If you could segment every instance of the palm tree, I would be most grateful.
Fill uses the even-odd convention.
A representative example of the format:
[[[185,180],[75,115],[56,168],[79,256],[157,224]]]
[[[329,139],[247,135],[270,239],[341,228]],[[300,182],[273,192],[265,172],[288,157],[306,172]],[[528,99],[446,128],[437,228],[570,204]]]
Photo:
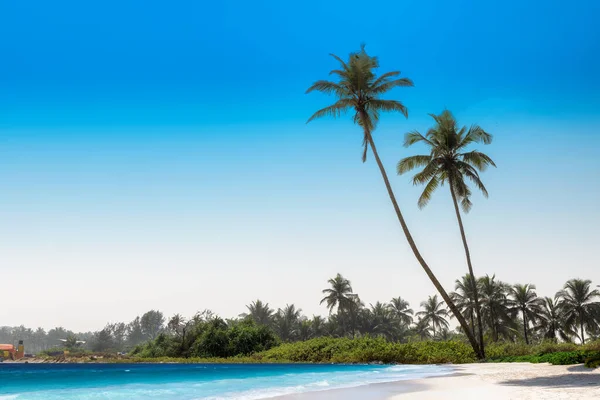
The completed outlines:
[[[312,320],[310,320],[311,332],[311,336],[315,337],[319,337],[324,335],[326,322],[321,316],[313,316]]]
[[[511,303],[513,312],[521,312],[523,324],[524,337],[526,344],[529,344],[528,331],[530,322],[534,324],[540,319],[542,312],[542,299],[539,299],[535,291],[536,287],[532,284],[515,284],[511,289],[510,293],[512,297]]]
[[[474,322],[476,313],[475,298],[476,285],[470,274],[467,274],[460,279],[455,281],[455,292],[449,293],[452,299],[461,312],[470,322],[470,326],[475,336],[475,324]]]
[[[338,312],[343,330],[344,328],[344,321],[347,314],[350,313],[354,306],[354,298],[355,296],[352,292],[352,287],[350,281],[338,273],[335,278],[328,279],[331,288],[327,288],[321,291],[325,296],[320,302],[320,304],[326,303],[328,310],[329,308],[330,315],[337,306]]]
[[[255,322],[260,325],[270,326],[273,316],[273,310],[269,308],[269,303],[264,303],[258,299],[257,300],[246,306],[249,312],[248,314],[242,314],[243,317],[247,316],[251,318]]]
[[[545,339],[556,340],[558,335],[563,341],[570,342],[572,337],[575,333],[568,326],[565,322],[564,314],[559,299],[554,299],[546,296],[543,300],[543,307],[541,311],[541,317],[539,326],[537,330],[541,331]]]
[[[574,327],[578,326],[580,331],[580,342],[585,345],[585,335],[584,328],[589,333],[597,332],[600,328],[600,302],[597,301],[600,296],[600,291],[595,289],[591,291],[591,280],[571,279],[565,284],[563,289],[555,295],[560,299],[560,306],[564,313],[565,320],[568,326]]]
[[[419,317],[414,327],[414,331],[417,336],[418,336],[420,340],[425,340],[431,338],[431,330],[428,323],[424,319],[420,318]]]
[[[493,341],[498,341],[500,335],[507,337],[515,327],[515,325],[510,316],[509,303],[507,295],[511,287],[502,281],[496,281],[495,276],[487,275],[479,279],[478,283],[481,295],[482,314],[483,318],[491,331]]]
[[[413,321],[413,315],[414,313],[407,301],[398,296],[398,297],[392,299],[388,305],[388,308],[391,314],[392,318],[396,319],[402,324],[406,325],[410,325]]]
[[[371,304],[369,309],[365,310],[363,314],[365,318],[365,326],[364,333],[368,333],[377,336],[384,336],[391,341],[394,333],[393,318],[388,306],[378,301],[375,305]]]
[[[421,302],[420,306],[424,308],[424,310],[416,313],[416,315],[421,317],[424,324],[431,325],[434,339],[436,335],[436,326],[438,329],[438,333],[441,329],[449,327],[448,321],[445,318],[448,314],[443,301],[438,301],[437,294],[429,297],[428,300]]]
[[[416,258],[442,297],[463,327],[475,352],[480,358],[484,358],[475,338],[468,329],[468,324],[457,308],[420,253],[404,219],[394,194],[386,172],[375,145],[372,134],[379,120],[380,112],[398,112],[407,117],[407,108],[400,101],[383,99],[382,95],[397,87],[408,87],[413,86],[412,80],[405,78],[399,78],[400,72],[396,71],[384,73],[378,77],[374,71],[379,65],[378,59],[367,54],[363,46],[359,52],[351,53],[347,62],[335,55],[331,54],[339,63],[341,68],[330,71],[340,79],[336,82],[321,80],[316,82],[306,91],[308,93],[316,90],[327,94],[334,94],[338,99],[334,104],[319,110],[312,115],[307,122],[326,116],[337,117],[349,111],[353,113],[353,121],[361,127],[363,132],[363,150],[362,161],[366,161],[368,148],[370,147],[379,169],[389,196],[407,241]]]
[[[468,129],[466,127],[458,128],[457,122],[449,111],[445,110],[439,115],[430,114],[436,123],[435,127],[429,129],[425,136],[417,131],[407,133],[405,137],[405,148],[417,143],[424,143],[429,149],[430,153],[426,155],[416,155],[402,159],[397,166],[397,174],[403,174],[419,167],[424,168],[413,177],[413,184],[426,184],[425,188],[418,201],[418,205],[421,209],[427,205],[434,191],[441,185],[447,182],[451,194],[464,248],[469,271],[472,281],[476,281],[472,266],[471,257],[458,204],[459,200],[465,213],[469,212],[472,205],[470,199],[471,191],[464,179],[468,178],[487,198],[488,193],[480,178],[478,171],[484,171],[490,165],[495,167],[495,163],[485,154],[474,150],[466,152],[466,148],[473,143],[490,144],[493,137],[475,124]],[[482,323],[477,287],[473,285],[473,295],[479,333],[479,339],[482,355],[485,354]]]
[[[301,314],[301,309],[296,309],[295,305],[292,304],[278,310],[274,317],[274,323],[275,329],[281,340],[285,342],[293,340],[297,336]]]

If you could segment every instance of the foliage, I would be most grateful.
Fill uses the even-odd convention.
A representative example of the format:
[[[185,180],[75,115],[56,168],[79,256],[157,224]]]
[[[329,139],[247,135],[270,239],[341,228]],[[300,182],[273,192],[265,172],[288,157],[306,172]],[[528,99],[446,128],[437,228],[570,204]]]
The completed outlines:
[[[269,327],[258,325],[252,320],[248,319],[238,322],[227,323],[219,318],[215,317],[208,320],[196,320],[188,329],[189,333],[185,336],[163,332],[156,339],[136,347],[130,355],[137,357],[144,358],[171,357],[222,358],[247,355],[269,349],[278,344],[278,339]]]
[[[477,359],[472,349],[468,344],[458,341],[434,342],[429,341],[425,342],[398,343],[390,342],[382,338],[372,338],[367,336],[358,339],[324,337],[301,342],[283,344],[270,350],[256,355],[256,359],[263,361],[278,361],[324,363],[367,363],[371,362],[421,364],[444,363],[464,363],[473,362]]]
[[[585,366],[589,368],[595,368],[600,367],[600,353],[598,353],[598,354],[590,356],[585,360]]]

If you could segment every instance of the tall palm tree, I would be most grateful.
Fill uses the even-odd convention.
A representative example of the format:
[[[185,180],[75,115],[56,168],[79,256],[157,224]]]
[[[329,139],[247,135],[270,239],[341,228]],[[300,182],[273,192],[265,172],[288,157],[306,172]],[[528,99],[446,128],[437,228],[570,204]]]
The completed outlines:
[[[526,344],[529,344],[528,332],[530,323],[535,324],[540,318],[542,314],[543,300],[538,297],[535,291],[536,287],[532,284],[515,284],[511,289],[510,293],[512,297],[510,302],[513,312],[517,313],[520,312],[522,316],[524,337]]]
[[[352,313],[355,305],[354,300],[355,295],[352,292],[351,282],[338,273],[335,277],[328,280],[330,287],[321,291],[326,296],[320,300],[320,304],[326,303],[328,310],[329,308],[330,315],[337,306],[338,317],[344,331],[350,321],[346,321],[347,317]]]
[[[405,78],[399,78],[400,72],[396,71],[390,72],[377,76],[375,72],[379,65],[378,59],[367,54],[363,46],[360,52],[351,53],[347,62],[335,55],[331,55],[340,63],[340,68],[332,70],[330,74],[335,75],[339,78],[337,82],[322,80],[316,81],[306,92],[318,91],[336,96],[337,100],[334,104],[319,110],[312,115],[307,122],[326,116],[337,117],[349,111],[353,113],[353,121],[363,129],[363,151],[362,160],[366,162],[367,152],[370,147],[377,164],[396,214],[408,243],[416,258],[444,300],[448,305],[465,331],[475,352],[480,358],[484,358],[475,338],[468,329],[468,324],[457,308],[420,253],[404,219],[394,194],[386,172],[377,151],[372,134],[379,120],[381,112],[399,112],[405,116],[409,115],[406,108],[400,101],[383,99],[382,95],[397,87],[408,87],[413,86],[412,80]]]
[[[496,166],[491,158],[484,154],[475,150],[466,151],[468,146],[475,143],[489,144],[492,140],[492,136],[477,125],[459,128],[456,120],[449,111],[445,110],[439,115],[430,114],[435,121],[435,126],[424,135],[416,131],[407,133],[405,137],[405,148],[417,143],[423,143],[429,148],[429,154],[412,156],[402,159],[397,166],[397,174],[403,174],[419,167],[424,168],[412,178],[414,184],[426,184],[425,188],[418,201],[418,205],[421,209],[426,206],[435,190],[441,185],[448,184],[456,215],[465,252],[468,267],[472,282],[476,281],[472,266],[471,257],[458,204],[459,200],[463,210],[466,214],[471,208],[472,204],[470,199],[471,191],[465,179],[469,179],[487,198],[488,193],[479,176],[479,171],[484,171],[489,165]],[[473,285],[473,295],[479,332],[479,342],[482,354],[485,354],[482,323],[477,287]]]
[[[472,279],[470,274],[467,274],[460,279],[455,281],[455,292],[449,293],[452,299],[461,312],[470,322],[470,326],[475,336],[475,316],[477,313],[475,303],[476,282]]]
[[[268,303],[264,303],[258,299],[245,307],[249,310],[248,314],[242,314],[242,316],[248,316],[258,324],[268,326],[271,324],[273,316],[274,311],[270,308]]]
[[[600,293],[597,289],[591,290],[591,280],[571,279],[565,284],[563,289],[555,295],[560,299],[560,306],[564,313],[565,320],[568,325],[574,327],[578,327],[580,331],[580,342],[585,345],[585,329],[589,332],[597,332],[600,328]]]
[[[391,314],[392,318],[396,319],[402,324],[406,325],[410,325],[413,321],[413,317],[414,311],[410,308],[410,304],[399,296],[392,299],[387,306]]]
[[[421,302],[421,306],[425,310],[415,313],[422,318],[423,323],[431,325],[434,339],[436,335],[436,326],[439,333],[444,328],[448,328],[449,326],[448,321],[444,318],[448,316],[448,312],[445,307],[443,301],[439,301],[437,295],[430,296],[426,301]]]
[[[493,341],[498,341],[500,336],[508,337],[516,326],[510,316],[509,301],[507,296],[510,289],[509,285],[501,281],[496,281],[495,275],[491,276],[487,275],[480,278],[478,282],[479,290],[481,294],[482,316],[491,331]]]
[[[321,299],[320,304],[326,303],[327,307],[331,313],[335,307],[342,310],[350,304],[353,293],[351,282],[338,273],[335,277],[328,280],[330,287],[322,290],[325,297]]]
[[[570,342],[572,337],[576,333],[565,323],[564,313],[561,307],[560,300],[547,297],[543,298],[543,305],[540,322],[538,329],[543,335],[545,339],[549,339],[556,340],[559,336],[563,341]]]

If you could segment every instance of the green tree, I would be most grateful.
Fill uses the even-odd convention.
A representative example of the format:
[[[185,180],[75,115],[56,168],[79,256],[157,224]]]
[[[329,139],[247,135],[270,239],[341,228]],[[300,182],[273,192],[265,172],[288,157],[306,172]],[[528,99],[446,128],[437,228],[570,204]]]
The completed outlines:
[[[316,81],[306,92],[318,91],[336,96],[337,100],[334,104],[317,111],[309,118],[308,122],[326,116],[337,117],[349,111],[353,113],[353,121],[363,129],[363,150],[362,161],[366,161],[368,148],[372,152],[379,169],[389,196],[405,236],[416,258],[444,300],[448,305],[465,331],[473,348],[480,358],[484,358],[476,340],[468,328],[468,324],[457,308],[420,253],[404,219],[394,194],[385,169],[377,151],[372,134],[376,127],[382,112],[398,112],[407,117],[407,108],[399,101],[381,98],[393,88],[413,86],[412,80],[405,78],[399,78],[400,72],[396,71],[390,72],[377,76],[375,71],[379,66],[378,58],[367,55],[363,45],[361,51],[350,54],[347,62],[337,56],[331,55],[340,63],[340,68],[332,70],[331,74],[338,76],[338,82],[322,80]]]
[[[560,301],[560,307],[564,313],[565,320],[568,326],[578,327],[580,332],[579,338],[582,344],[585,344],[585,329],[590,333],[597,332],[600,328],[600,303],[598,300],[600,297],[600,293],[597,289],[591,290],[591,280],[571,279],[565,284],[563,289],[556,294]]]
[[[421,317],[422,324],[423,323],[431,326],[434,339],[436,336],[436,326],[439,333],[444,329],[449,327],[448,321],[445,319],[448,315],[448,314],[443,301],[439,301],[437,295],[429,296],[429,298],[425,301],[421,302],[420,306],[425,309],[416,313],[417,316]]]
[[[246,316],[253,320],[257,324],[266,326],[270,326],[272,322],[273,316],[274,311],[270,308],[268,303],[264,303],[258,299],[245,307],[248,309],[248,314],[242,314],[242,316]]]
[[[392,317],[401,323],[408,326],[413,322],[413,317],[414,311],[410,308],[410,304],[399,296],[392,299],[387,307],[390,312]]]
[[[419,338],[421,341],[429,339],[432,337],[431,329],[428,323],[428,322],[421,318],[418,318],[418,319],[413,329],[415,333]]]
[[[347,333],[347,327],[350,323],[351,315],[356,307],[355,300],[356,295],[352,291],[351,282],[338,273],[335,277],[328,280],[330,287],[322,290],[322,293],[326,296],[321,299],[320,304],[325,303],[331,314],[336,307],[337,307],[338,318],[342,329],[344,333]]]
[[[460,279],[455,281],[455,292],[449,294],[461,312],[470,322],[470,326],[475,336],[475,317],[477,313],[476,309],[475,298],[476,284],[469,273]],[[478,335],[481,339],[482,334]]]
[[[470,252],[468,245],[459,207],[459,201],[464,212],[468,213],[471,208],[471,191],[466,181],[468,178],[487,198],[488,192],[480,179],[479,172],[485,170],[489,165],[496,166],[491,158],[485,154],[474,150],[466,151],[469,146],[475,143],[489,144],[492,140],[492,136],[477,125],[459,128],[456,120],[449,111],[445,110],[439,115],[430,114],[435,121],[435,126],[427,131],[425,135],[415,131],[407,133],[405,139],[405,148],[417,143],[424,143],[428,148],[430,154],[411,156],[403,159],[398,163],[397,170],[399,175],[420,167],[424,168],[413,177],[413,184],[426,185],[418,201],[418,205],[421,209],[426,206],[430,200],[432,195],[439,186],[447,183],[450,191],[465,252],[469,273],[474,283],[476,279],[473,270]],[[483,327],[477,286],[473,285],[473,296],[479,332],[479,341],[482,355],[485,355],[483,336]]]
[[[541,299],[537,297],[536,289],[535,285],[529,284],[515,284],[511,289],[510,293],[512,297],[510,303],[514,312],[520,312],[522,317],[524,338],[527,345],[529,343],[529,339],[528,335],[530,323],[535,324],[541,317],[543,304]]]
[[[97,351],[106,351],[113,348],[114,344],[112,336],[109,330],[105,328],[95,334],[92,345],[92,350]]]
[[[495,275],[491,276],[487,275],[480,278],[478,282],[479,290],[481,294],[482,312],[483,318],[491,332],[493,341],[498,341],[500,336],[508,337],[515,326],[511,318],[509,306],[508,293],[511,287],[504,282],[496,280]]]
[[[155,310],[151,310],[142,315],[140,322],[142,331],[145,337],[145,338],[152,339],[156,338],[158,334],[162,331],[165,321],[164,315],[159,311]]]
[[[557,340],[558,337],[564,341],[569,342],[571,341],[571,337],[575,334],[566,323],[563,310],[561,309],[559,300],[548,297],[543,298],[543,307],[540,316],[540,322],[537,328],[543,335],[545,339]]]
[[[301,314],[301,309],[297,309],[294,304],[286,305],[283,309],[279,309],[275,315],[274,322],[275,331],[276,331],[282,341],[287,342],[294,340],[298,336],[298,332]]]
[[[141,343],[146,339],[143,332],[140,317],[138,316],[132,321],[127,325],[127,339],[128,345],[132,347],[137,345]]]

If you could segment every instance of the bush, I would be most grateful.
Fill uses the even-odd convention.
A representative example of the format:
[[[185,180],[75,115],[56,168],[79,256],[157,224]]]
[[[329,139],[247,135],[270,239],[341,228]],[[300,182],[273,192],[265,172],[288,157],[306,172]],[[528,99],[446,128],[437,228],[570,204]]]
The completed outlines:
[[[403,344],[389,342],[381,338],[370,338],[369,336],[355,339],[323,337],[300,342],[283,344],[270,350],[256,354],[256,358],[263,361],[269,361],[280,362],[284,361],[293,362],[340,363],[366,363],[375,362],[412,364],[467,363],[476,361],[475,355],[469,345],[458,341],[434,342],[415,342]]]
[[[590,356],[591,357],[586,358],[585,362],[585,366],[589,368],[595,368],[600,367],[600,353],[598,353],[598,354]]]

